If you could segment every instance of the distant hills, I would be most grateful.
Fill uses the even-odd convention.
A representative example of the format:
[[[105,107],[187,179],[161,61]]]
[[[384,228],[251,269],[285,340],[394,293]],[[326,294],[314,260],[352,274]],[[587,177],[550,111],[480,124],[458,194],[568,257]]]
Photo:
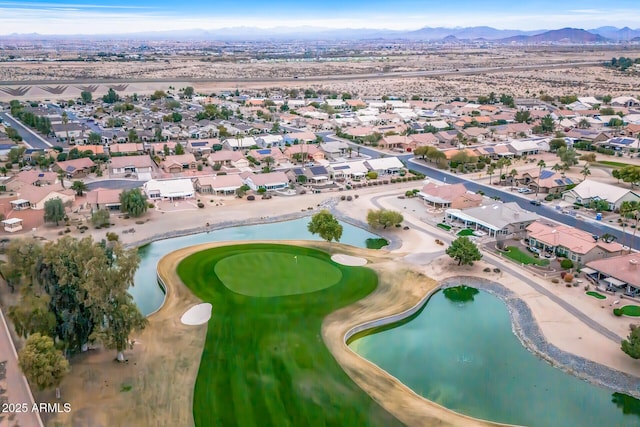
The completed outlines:
[[[44,35],[35,33],[25,34],[15,34],[0,36],[0,40],[76,39],[101,40],[162,40],[203,41],[210,40],[225,41],[334,40],[400,40],[450,43],[479,42],[486,41],[496,43],[523,44],[558,43],[585,44],[595,43],[636,42],[640,40],[640,29],[622,28],[607,26],[588,30],[572,28],[565,28],[554,30],[525,31],[509,29],[500,29],[484,26],[454,28],[438,27],[425,27],[418,30],[402,31],[379,29],[354,29],[350,28],[334,29],[318,27],[278,27],[265,29],[254,27],[234,27],[208,30],[200,29],[145,32],[121,34],[87,35]]]

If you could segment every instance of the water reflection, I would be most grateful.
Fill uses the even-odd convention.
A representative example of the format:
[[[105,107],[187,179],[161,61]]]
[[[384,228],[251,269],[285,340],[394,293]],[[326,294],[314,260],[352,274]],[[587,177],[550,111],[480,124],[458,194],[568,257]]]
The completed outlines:
[[[453,302],[468,302],[474,300],[474,296],[479,293],[478,289],[464,285],[459,285],[461,286],[451,287],[443,290],[444,297]]]

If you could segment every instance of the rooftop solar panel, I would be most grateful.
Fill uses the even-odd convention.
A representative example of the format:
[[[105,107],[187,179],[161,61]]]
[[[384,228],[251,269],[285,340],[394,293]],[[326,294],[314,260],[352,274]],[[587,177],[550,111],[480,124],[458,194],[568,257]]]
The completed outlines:
[[[258,152],[258,153],[262,155],[266,155],[271,154],[271,150],[269,149],[261,149],[256,151]]]
[[[542,170],[540,174],[540,179],[546,179],[551,177],[555,174],[554,173],[553,171],[546,170]]]

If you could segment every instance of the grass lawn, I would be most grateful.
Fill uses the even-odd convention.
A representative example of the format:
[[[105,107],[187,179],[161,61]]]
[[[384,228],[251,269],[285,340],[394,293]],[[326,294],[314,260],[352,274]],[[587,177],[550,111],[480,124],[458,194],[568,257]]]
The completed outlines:
[[[599,161],[595,163],[598,164],[599,164],[604,166],[620,168],[623,167],[630,166],[630,164],[626,163],[611,161]]]
[[[351,380],[337,363],[322,341],[321,326],[324,317],[337,309],[353,303],[371,293],[377,287],[377,275],[366,267],[347,267],[332,262],[329,254],[315,249],[273,244],[243,244],[210,249],[193,254],[182,261],[177,270],[182,280],[200,299],[213,305],[213,314],[208,326],[207,337],[194,390],[193,412],[196,426],[391,426],[402,425],[374,401]],[[301,283],[313,277],[313,286]],[[299,257],[297,267],[293,256]]]
[[[622,313],[627,316],[638,317],[640,317],[640,306],[632,305],[628,305],[621,307]]]
[[[549,260],[537,258],[534,257],[516,247],[508,246],[503,254],[505,256],[517,262],[522,263],[527,265],[532,264],[540,266],[545,266],[549,264]]]
[[[457,234],[457,236],[473,236],[474,234],[474,230],[470,229],[461,229]]]
[[[593,291],[587,291],[586,294],[590,296],[594,297],[601,300],[606,298],[607,297],[597,292]]]
[[[452,227],[447,224],[442,223],[438,223],[437,226],[438,227],[443,229],[447,231],[450,231]]]

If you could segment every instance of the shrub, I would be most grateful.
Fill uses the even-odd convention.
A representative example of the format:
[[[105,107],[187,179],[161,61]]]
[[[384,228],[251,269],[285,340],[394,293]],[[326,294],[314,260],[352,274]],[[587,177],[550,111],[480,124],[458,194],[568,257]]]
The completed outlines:
[[[571,260],[567,259],[563,259],[560,264],[563,269],[569,269],[573,267],[573,263]]]
[[[200,202],[197,203],[198,208],[203,208],[205,207],[204,203]]]
[[[559,280],[556,278],[554,278],[550,281],[555,284],[559,283]]]
[[[564,280],[565,282],[569,283],[573,281],[574,277],[572,274],[568,273],[566,275],[565,273]]]
[[[106,235],[107,240],[110,241],[117,241],[119,240],[119,236],[117,233],[113,232],[107,232]]]
[[[484,272],[488,273],[491,272],[491,268],[487,267],[483,269],[483,273]]]
[[[255,200],[255,196],[253,195],[249,195],[248,197],[247,195],[247,200],[251,201]]]
[[[345,195],[341,195],[340,200],[344,201],[346,198],[346,196]]]
[[[493,271],[495,273],[499,273],[502,271],[498,268],[494,268]]]
[[[619,317],[622,316],[623,312],[624,311],[620,308],[615,308],[614,307],[613,312],[614,315]]]
[[[352,201],[352,196],[350,195],[346,197],[347,202],[348,201]]]
[[[156,206],[152,203],[148,203],[148,205],[147,205],[149,209],[152,209]]]
[[[564,272],[564,271],[560,273],[560,276],[563,280],[564,278],[567,273],[568,272]]]

